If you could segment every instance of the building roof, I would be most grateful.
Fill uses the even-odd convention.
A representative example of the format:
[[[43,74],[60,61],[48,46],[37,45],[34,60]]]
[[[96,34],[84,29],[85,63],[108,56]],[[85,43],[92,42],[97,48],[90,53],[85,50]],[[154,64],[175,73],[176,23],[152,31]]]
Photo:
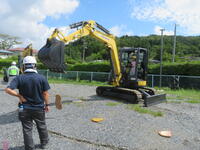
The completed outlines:
[[[0,53],[7,54],[13,54],[13,52],[12,51],[4,50],[0,50]]]
[[[10,48],[12,49],[8,49],[8,51],[13,52],[23,52],[25,48]],[[38,50],[34,49],[33,48],[33,52],[34,54],[38,53]]]

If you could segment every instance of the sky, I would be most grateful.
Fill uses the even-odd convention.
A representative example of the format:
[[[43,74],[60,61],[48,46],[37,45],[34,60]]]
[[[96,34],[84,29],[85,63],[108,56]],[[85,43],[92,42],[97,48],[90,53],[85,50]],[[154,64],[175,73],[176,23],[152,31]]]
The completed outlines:
[[[195,36],[200,34],[200,0],[125,0],[0,0],[0,33],[7,34],[20,37],[20,39],[23,43],[20,47],[24,47],[31,43],[32,43],[34,48],[39,49],[46,43],[46,40],[56,27],[67,35],[70,31],[69,30],[68,25],[81,21],[94,20],[109,30],[113,34],[119,37],[125,35],[147,36],[151,34],[161,35],[160,29],[165,28],[164,35],[174,35],[174,27],[177,23],[177,35],[190,36]]]

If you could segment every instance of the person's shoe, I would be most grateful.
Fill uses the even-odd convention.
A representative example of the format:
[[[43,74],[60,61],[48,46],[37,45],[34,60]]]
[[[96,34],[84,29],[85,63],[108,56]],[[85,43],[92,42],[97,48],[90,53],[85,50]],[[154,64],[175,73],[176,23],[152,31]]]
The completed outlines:
[[[40,144],[40,148],[43,149],[48,149],[49,145],[50,144],[46,143],[44,144]]]

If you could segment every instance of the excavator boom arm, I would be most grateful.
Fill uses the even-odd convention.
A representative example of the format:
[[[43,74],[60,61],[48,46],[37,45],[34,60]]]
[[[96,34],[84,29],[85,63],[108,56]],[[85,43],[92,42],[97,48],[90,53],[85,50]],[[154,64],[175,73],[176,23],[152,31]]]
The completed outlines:
[[[65,36],[62,32],[57,29],[55,29],[51,36],[50,35],[49,40],[51,40],[55,38],[57,38],[61,41],[68,44],[69,43],[79,39],[86,36],[91,36],[99,40],[104,43],[108,46],[110,50],[111,58],[113,66],[114,74],[113,85],[118,86],[122,75],[121,74],[120,62],[119,59],[118,52],[115,40],[115,37],[111,34],[110,34],[108,30],[94,21],[90,21],[84,22],[83,21],[70,25],[70,27],[71,29],[81,27],[81,28],[72,33],[67,36]]]

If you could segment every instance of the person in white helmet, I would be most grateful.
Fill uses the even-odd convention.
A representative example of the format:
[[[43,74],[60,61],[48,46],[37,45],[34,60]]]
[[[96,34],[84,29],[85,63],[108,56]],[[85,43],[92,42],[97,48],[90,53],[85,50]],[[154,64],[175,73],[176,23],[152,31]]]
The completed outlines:
[[[8,85],[18,74],[19,76],[19,69],[16,65],[16,62],[14,61],[10,64],[12,65],[8,68],[7,73],[9,78],[8,79],[9,83],[8,81]]]
[[[49,141],[47,128],[45,120],[45,112],[49,112],[50,111],[49,102],[49,95],[48,91],[50,88],[48,82],[45,77],[37,73],[36,66],[36,59],[32,56],[26,56],[23,60],[23,67],[24,73],[17,76],[11,82],[7,87],[5,90],[9,95],[15,96],[19,98],[19,120],[20,120],[22,124],[24,140],[25,150],[31,150],[35,149],[35,147],[32,136],[32,133],[33,119],[36,123],[40,140],[40,148],[45,149],[47,146]],[[19,93],[15,91],[15,89],[19,89]]]

